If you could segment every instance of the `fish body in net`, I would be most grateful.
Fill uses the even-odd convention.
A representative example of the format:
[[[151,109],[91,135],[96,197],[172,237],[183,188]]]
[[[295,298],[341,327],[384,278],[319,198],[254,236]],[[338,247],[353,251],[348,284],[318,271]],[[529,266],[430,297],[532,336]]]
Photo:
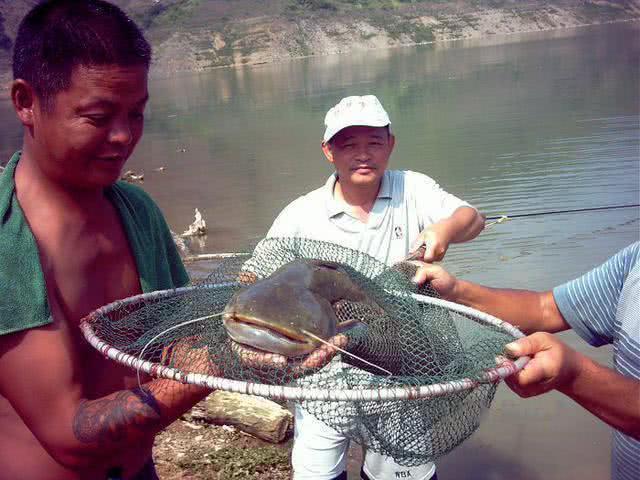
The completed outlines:
[[[236,342],[268,352],[294,357],[308,354],[319,346],[321,342],[316,337],[326,340],[340,331],[358,324],[352,320],[340,321],[336,315],[336,306],[345,301],[358,302],[369,302],[367,295],[350,277],[343,267],[336,263],[318,260],[296,260],[281,267],[268,277],[260,280],[234,294],[224,309],[223,318],[224,326],[230,338]]]

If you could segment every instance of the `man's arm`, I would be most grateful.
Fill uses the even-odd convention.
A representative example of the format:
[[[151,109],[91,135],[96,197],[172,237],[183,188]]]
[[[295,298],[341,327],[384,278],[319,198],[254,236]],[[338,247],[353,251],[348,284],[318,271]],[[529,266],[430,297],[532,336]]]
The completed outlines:
[[[426,245],[426,250],[424,258],[425,262],[441,261],[451,243],[460,243],[473,239],[483,230],[485,222],[485,217],[473,208],[465,206],[456,209],[452,215],[427,227],[419,236],[414,243],[413,249],[417,249],[422,245]]]
[[[138,449],[141,443],[150,441],[154,435],[208,394],[209,390],[164,380],[155,380],[146,385],[144,389],[121,390],[96,399],[83,398],[82,378],[97,374],[83,369],[66,326],[57,321],[50,325],[0,337],[0,394],[8,400],[30,430],[54,459],[68,468],[80,470],[89,466],[108,465],[119,459],[118,452]]]
[[[464,206],[455,210],[453,214],[448,218],[434,224],[430,228],[441,230],[447,233],[451,243],[460,243],[468,241],[474,238],[483,230],[485,223],[485,216],[473,208]]]
[[[552,292],[536,292],[524,290],[490,288],[456,278],[438,265],[424,265],[415,273],[414,282],[421,284],[429,280],[435,290],[446,300],[462,304],[486,312],[512,324],[525,333],[544,331],[553,333],[569,329],[570,327],[561,314],[555,302]]]
[[[514,357],[528,356],[533,357],[523,370],[507,378],[506,382],[512,390],[522,397],[534,396],[556,389],[568,396],[609,425],[635,438],[640,438],[640,381],[623,376],[575,351],[549,333],[536,333],[507,345],[506,351]],[[489,313],[518,327],[526,333],[537,332],[558,332],[570,328],[557,306],[552,292],[541,293],[522,290],[496,289],[457,279],[439,266],[429,264],[420,267],[413,280],[419,283],[430,281],[432,286],[444,299],[465,305]]]

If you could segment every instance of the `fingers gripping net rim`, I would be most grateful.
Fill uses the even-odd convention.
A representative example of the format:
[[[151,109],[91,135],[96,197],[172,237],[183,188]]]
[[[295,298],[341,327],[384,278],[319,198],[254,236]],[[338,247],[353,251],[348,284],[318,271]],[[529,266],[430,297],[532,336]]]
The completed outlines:
[[[526,360],[510,361],[499,357],[505,344],[522,335],[516,328],[489,315],[418,292],[401,268],[389,268],[362,253],[324,242],[289,238],[262,241],[251,256],[240,257],[224,262],[202,285],[140,295],[108,305],[92,313],[82,323],[81,328],[88,341],[107,357],[153,376],[223,390],[301,402],[303,408],[348,437],[405,465],[414,465],[435,459],[456,446],[478,427],[481,412],[490,405],[498,381],[522,368]],[[333,305],[338,320],[358,319],[362,325],[347,332],[349,355],[339,353],[322,369],[302,370],[295,359],[285,366],[257,365],[245,361],[228,337],[219,315],[234,293],[257,279],[265,279],[295,259],[317,259],[340,263],[356,286],[367,294],[367,302],[341,301]],[[384,376],[351,355],[365,359],[393,373]]]

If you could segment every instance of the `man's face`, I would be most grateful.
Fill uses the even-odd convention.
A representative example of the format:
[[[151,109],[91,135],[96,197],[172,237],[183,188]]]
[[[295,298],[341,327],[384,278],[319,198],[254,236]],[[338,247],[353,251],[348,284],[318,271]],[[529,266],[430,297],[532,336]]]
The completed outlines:
[[[342,188],[353,186],[368,186],[379,185],[388,164],[395,142],[394,136],[390,134],[387,127],[352,126],[342,130],[333,137],[330,144],[323,144],[323,151],[328,160],[335,166]]]
[[[69,88],[56,94],[48,111],[38,99],[34,105],[33,120],[33,146],[37,163],[48,178],[72,188],[86,189],[103,188],[112,184],[120,177],[122,168],[139,140],[143,131],[144,109],[148,98],[147,83],[147,68],[143,66],[120,67],[121,66],[81,66],[74,69]]]

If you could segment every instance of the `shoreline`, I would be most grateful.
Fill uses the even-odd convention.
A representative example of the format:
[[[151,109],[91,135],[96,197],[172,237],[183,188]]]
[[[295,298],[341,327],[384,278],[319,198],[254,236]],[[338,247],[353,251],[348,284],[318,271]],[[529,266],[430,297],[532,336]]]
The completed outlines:
[[[177,73],[209,71],[221,67],[253,66],[277,63],[287,60],[363,52],[408,46],[429,45],[445,45],[455,40],[495,38],[498,43],[509,43],[513,34],[566,30],[574,28],[640,21],[640,2],[634,1],[621,4],[605,1],[593,1],[582,4],[527,2],[510,4],[506,6],[466,10],[470,5],[454,8],[450,4],[436,9],[421,3],[399,10],[374,10],[333,13],[305,11],[295,16],[273,15],[241,19],[229,19],[221,25],[214,24],[187,32],[173,31],[155,44],[155,63],[151,74],[156,77],[165,77]]]
[[[516,43],[522,40],[512,40],[508,38],[518,35],[523,35],[552,32],[559,32],[613,24],[636,23],[640,24],[640,16],[628,19],[612,20],[602,22],[578,24],[567,26],[505,32],[479,36],[460,38],[447,38],[417,43],[411,43],[387,46],[376,47],[360,50],[356,50],[334,53],[324,53],[285,57],[270,61],[261,61],[253,63],[240,63],[224,65],[218,65],[196,70],[192,69],[176,70],[169,72],[154,68],[153,63],[150,70],[150,78],[157,79],[165,79],[175,75],[181,76],[205,73],[221,69],[252,68],[286,63],[290,61],[296,61],[314,58],[322,58],[347,55],[354,53],[363,53],[431,45],[449,44],[457,42],[471,41],[496,40],[492,45],[501,45],[509,43]]]
[[[162,46],[156,49],[156,57],[153,61],[150,70],[150,79],[163,79],[178,76],[204,73],[224,68],[253,68],[267,65],[278,64],[312,58],[330,57],[336,55],[348,55],[354,53],[359,53],[428,45],[445,45],[467,40],[479,41],[493,39],[496,45],[511,43],[514,36],[549,32],[560,32],[604,25],[617,24],[640,23],[640,16],[620,19],[596,21],[588,23],[577,23],[561,26],[549,26],[545,28],[534,28],[512,29],[508,31],[494,32],[484,32],[477,30],[467,32],[466,36],[442,36],[427,41],[417,42],[407,41],[384,45],[373,45],[363,48],[350,44],[351,48],[335,51],[328,49],[301,55],[268,55],[264,57],[258,57],[253,61],[243,61],[234,63],[206,66],[191,64],[183,64],[181,68],[171,68],[168,64],[172,62],[163,56]],[[11,71],[0,72],[0,91],[8,92],[11,84]],[[484,13],[479,11],[478,15]]]

